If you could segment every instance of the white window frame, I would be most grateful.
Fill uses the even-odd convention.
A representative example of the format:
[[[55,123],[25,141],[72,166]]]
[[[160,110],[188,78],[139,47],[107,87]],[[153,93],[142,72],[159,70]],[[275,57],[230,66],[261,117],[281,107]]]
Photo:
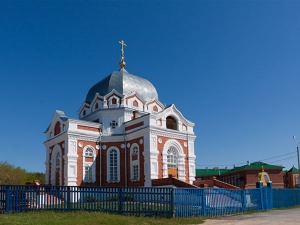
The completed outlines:
[[[178,168],[178,153],[176,149],[176,148],[171,146],[168,150],[167,153],[167,162],[168,168],[174,168],[174,169]]]
[[[116,183],[120,182],[120,152],[118,148],[114,146],[111,146],[107,151],[107,182],[110,183]],[[110,179],[112,178],[111,175],[111,155],[110,155],[112,151],[116,150],[116,169],[117,176],[116,174],[116,179]]]
[[[93,180],[93,170],[92,166],[90,166],[86,164],[85,163],[84,170],[84,182],[92,182]]]
[[[135,143],[131,145],[130,152],[130,177],[131,181],[139,181],[140,179],[140,150],[138,144]],[[133,160],[132,161],[132,156],[137,156],[137,159]]]
[[[83,182],[88,183],[92,183],[96,181],[96,152],[94,147],[90,145],[88,145],[84,147],[82,155],[83,161],[83,171],[82,176]],[[90,169],[91,175],[87,176],[86,175],[86,168],[89,167]],[[92,150],[92,155],[88,155],[86,154],[88,150]],[[92,162],[88,161],[86,161],[86,158],[91,158],[93,159]]]
[[[61,175],[62,173],[62,158],[63,158],[62,154],[62,150],[60,146],[61,145],[56,144],[53,149],[51,155],[52,153],[51,164],[51,172],[50,170],[51,178],[50,183],[53,185],[57,184],[56,183],[56,172],[58,169],[59,175],[59,185],[62,185]],[[59,154],[59,158],[57,158],[58,152]],[[57,163],[58,161],[59,165]]]
[[[118,97],[114,96],[113,95],[110,99],[109,97],[109,107],[112,108],[118,108],[120,105],[120,101]],[[116,99],[116,104],[114,104],[112,103],[113,99]]]

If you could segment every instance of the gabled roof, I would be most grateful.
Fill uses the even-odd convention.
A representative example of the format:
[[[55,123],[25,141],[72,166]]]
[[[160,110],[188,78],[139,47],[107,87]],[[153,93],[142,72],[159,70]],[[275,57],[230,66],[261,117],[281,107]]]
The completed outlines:
[[[298,169],[293,166],[290,170],[287,171],[287,173],[299,173],[299,169]]]
[[[52,119],[52,122],[56,116],[56,118],[58,118],[63,122],[67,121],[69,119],[65,114],[63,111],[57,110],[56,110]],[[49,129],[51,125],[51,122],[50,125],[49,125],[44,133],[46,133]]]

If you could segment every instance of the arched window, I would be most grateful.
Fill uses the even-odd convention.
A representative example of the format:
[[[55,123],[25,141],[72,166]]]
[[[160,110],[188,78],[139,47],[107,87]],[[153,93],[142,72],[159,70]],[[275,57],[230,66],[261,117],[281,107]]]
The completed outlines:
[[[95,182],[96,180],[96,154],[94,148],[91,146],[86,146],[83,151],[83,172],[84,170],[83,177],[83,181],[86,182]]]
[[[136,107],[138,107],[138,103],[137,100],[134,100],[133,102],[133,106]]]
[[[170,147],[167,152],[167,158],[168,168],[177,168],[178,157],[176,149],[174,147]]]
[[[130,165],[131,163],[130,169],[131,167],[131,176],[130,176],[132,181],[138,181],[140,178],[140,171],[139,154],[139,148],[137,144],[133,144],[131,148]]]
[[[56,168],[60,167],[60,154],[59,151],[56,155]]]
[[[60,185],[60,170],[61,160],[60,153],[59,151],[56,155],[55,162],[55,185]]]
[[[55,125],[54,131],[54,135],[58,135],[61,131],[60,124],[60,122],[57,122]]]
[[[120,180],[120,169],[119,160],[120,162],[119,155],[119,151],[115,148],[113,148],[107,151],[107,167],[108,165],[107,172],[107,178],[108,182],[119,182]]]
[[[153,109],[154,112],[158,112],[158,110],[157,106],[154,106]]]
[[[93,157],[93,149],[89,147],[87,149],[86,147],[85,154],[84,152],[85,157]]]
[[[168,129],[177,130],[177,122],[174,117],[170,116],[169,115],[166,119],[166,126]]]

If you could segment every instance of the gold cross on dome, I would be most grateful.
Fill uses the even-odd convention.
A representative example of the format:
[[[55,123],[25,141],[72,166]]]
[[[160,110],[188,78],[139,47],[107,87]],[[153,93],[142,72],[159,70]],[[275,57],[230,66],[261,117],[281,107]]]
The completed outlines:
[[[127,46],[123,40],[121,40],[120,42],[119,40],[119,45],[120,43],[122,47],[121,48],[121,59],[119,64],[120,64],[121,69],[125,67],[126,65],[125,61],[124,60],[124,46]]]
[[[119,44],[123,45],[122,46],[121,50],[123,58],[124,56],[124,46],[127,46],[123,40],[119,41]]]

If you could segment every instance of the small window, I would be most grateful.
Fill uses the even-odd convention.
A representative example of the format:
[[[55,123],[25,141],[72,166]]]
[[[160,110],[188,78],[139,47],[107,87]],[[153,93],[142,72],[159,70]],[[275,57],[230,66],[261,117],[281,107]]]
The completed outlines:
[[[112,104],[117,104],[117,99],[115,98],[112,99]]]
[[[83,111],[83,116],[87,115],[86,114],[86,110]]]
[[[137,155],[138,153],[138,148],[139,147],[135,146],[132,151],[132,155]]]
[[[97,102],[95,105],[95,109],[98,109],[99,106]]]
[[[135,99],[135,101],[133,101],[133,105],[134,107],[138,107],[138,103]]]
[[[93,149],[91,148],[87,148],[85,151],[85,157],[93,157]]]
[[[158,110],[157,106],[154,106],[153,109],[154,112],[158,112]]]
[[[118,124],[114,119],[110,124],[110,125],[112,128],[116,128],[118,125]]]
[[[61,131],[60,124],[60,122],[57,122],[55,125],[54,131],[54,135],[58,135]]]
[[[177,122],[174,117],[170,116],[169,115],[166,119],[166,126],[168,129],[177,130]]]

